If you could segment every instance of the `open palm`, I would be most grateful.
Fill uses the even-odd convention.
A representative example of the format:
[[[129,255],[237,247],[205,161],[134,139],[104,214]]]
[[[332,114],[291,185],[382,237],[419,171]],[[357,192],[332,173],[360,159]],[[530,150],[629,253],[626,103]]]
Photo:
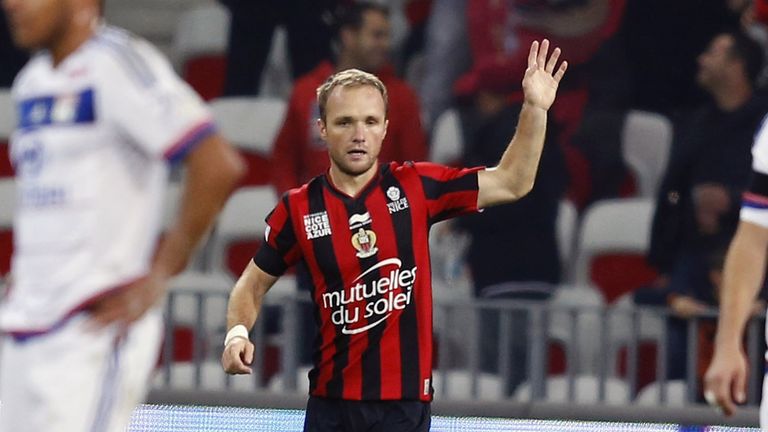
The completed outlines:
[[[548,60],[547,58],[550,42],[545,38],[541,43],[534,41],[531,45],[528,60],[528,66],[525,72],[522,84],[524,92],[525,102],[533,106],[547,110],[552,104],[555,98],[558,86],[565,73],[568,65],[564,60],[557,69],[555,69],[561,52],[559,48],[555,48]]]

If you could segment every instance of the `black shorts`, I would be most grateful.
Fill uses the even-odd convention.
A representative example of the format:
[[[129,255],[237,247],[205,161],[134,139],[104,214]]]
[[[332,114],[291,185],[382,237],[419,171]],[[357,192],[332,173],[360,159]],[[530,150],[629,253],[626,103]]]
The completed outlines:
[[[311,396],[308,401],[304,426],[304,432],[356,432],[360,431],[381,432],[428,432],[431,424],[431,414],[430,403],[418,401],[351,401],[336,399],[331,399]]]

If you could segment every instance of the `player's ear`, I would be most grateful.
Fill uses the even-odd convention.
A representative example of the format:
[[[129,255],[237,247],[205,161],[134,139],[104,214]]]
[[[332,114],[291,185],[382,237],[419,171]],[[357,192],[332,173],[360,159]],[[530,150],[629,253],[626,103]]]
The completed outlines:
[[[323,119],[319,118],[317,120],[317,125],[321,139],[324,141],[326,141],[327,134],[327,130],[325,121]]]
[[[387,133],[389,120],[387,119],[385,119],[384,125],[384,129],[382,137],[382,141],[385,138]]]

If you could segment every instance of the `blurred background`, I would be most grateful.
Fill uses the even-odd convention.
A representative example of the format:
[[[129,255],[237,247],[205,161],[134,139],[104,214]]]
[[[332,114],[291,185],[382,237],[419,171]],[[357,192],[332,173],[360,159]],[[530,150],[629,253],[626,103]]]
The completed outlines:
[[[249,175],[228,204],[193,265],[174,282],[167,304],[168,326],[150,402],[296,409],[304,406],[315,331],[304,270],[284,276],[268,295],[269,305],[251,335],[258,348],[254,376],[225,377],[218,362],[225,329],[226,299],[235,279],[254,254],[265,227],[263,219],[284,192],[323,172],[329,162],[314,125],[318,114],[314,91],[333,71],[354,67],[378,74],[389,88],[389,129],[380,160],[424,160],[459,166],[494,165],[512,136],[522,101],[521,82],[531,41],[549,38],[571,64],[550,113],[547,140],[534,192],[518,202],[433,227],[430,238],[434,281],[436,353],[434,413],[441,415],[756,426],[765,359],[764,302],[758,301],[743,344],[750,356],[751,372],[747,407],[728,421],[703,404],[701,379],[711,357],[724,253],[737,224],[741,197],[751,175],[751,148],[768,108],[764,59],[768,34],[768,0],[398,0],[371,2],[342,0],[106,0],[106,20],[150,41],[166,54],[178,73],[207,101],[222,133],[238,147],[249,163]],[[0,15],[0,275],[9,273],[15,188],[7,144],[16,120],[8,89],[27,57],[13,48]],[[176,171],[168,192],[164,223],[171,222],[183,172]]]

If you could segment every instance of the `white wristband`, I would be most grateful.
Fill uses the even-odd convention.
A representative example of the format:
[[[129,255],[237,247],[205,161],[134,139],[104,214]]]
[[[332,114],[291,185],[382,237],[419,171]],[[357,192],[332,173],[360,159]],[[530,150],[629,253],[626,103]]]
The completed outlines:
[[[238,338],[242,338],[249,341],[249,332],[247,328],[243,324],[239,324],[232,327],[228,332],[225,337],[224,346],[227,346],[233,339]]]

